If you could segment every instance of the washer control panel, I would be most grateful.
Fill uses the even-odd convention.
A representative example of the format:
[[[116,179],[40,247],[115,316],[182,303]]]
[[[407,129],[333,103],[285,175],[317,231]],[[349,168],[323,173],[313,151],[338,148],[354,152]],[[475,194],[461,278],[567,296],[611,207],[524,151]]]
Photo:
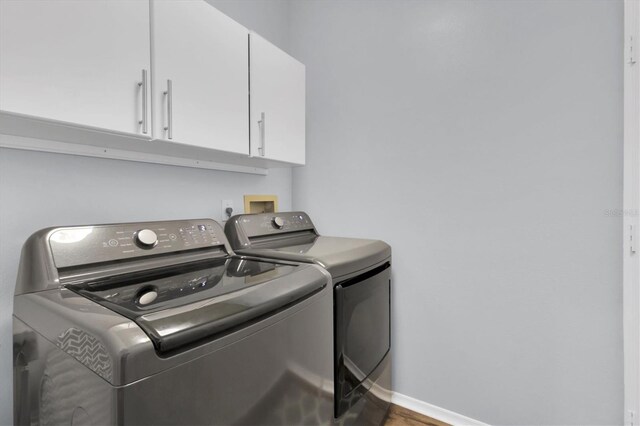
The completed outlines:
[[[222,227],[216,222],[210,219],[199,220],[139,223],[60,228],[52,230],[48,238],[54,261],[57,268],[61,268],[140,257],[165,253],[223,246],[228,246]]]

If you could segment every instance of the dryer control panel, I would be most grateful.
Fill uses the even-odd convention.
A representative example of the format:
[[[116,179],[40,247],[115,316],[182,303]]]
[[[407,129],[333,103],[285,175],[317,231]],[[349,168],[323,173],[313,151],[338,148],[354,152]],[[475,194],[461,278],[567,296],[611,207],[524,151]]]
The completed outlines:
[[[251,214],[233,216],[228,220],[225,226],[225,231],[227,236],[232,247],[246,247],[249,243],[249,239],[298,232],[304,232],[317,234],[315,227],[310,218],[305,212],[279,212],[277,213]]]

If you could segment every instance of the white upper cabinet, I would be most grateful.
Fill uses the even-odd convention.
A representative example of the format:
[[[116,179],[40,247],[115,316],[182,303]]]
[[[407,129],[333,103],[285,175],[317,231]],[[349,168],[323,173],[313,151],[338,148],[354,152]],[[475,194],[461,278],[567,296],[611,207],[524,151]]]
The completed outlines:
[[[154,0],[151,4],[152,9],[153,47],[153,71],[154,138],[173,141],[178,143],[238,153],[249,154],[248,107],[248,30],[202,0]]]
[[[0,136],[15,135],[23,138],[0,138],[0,146],[191,166],[265,174],[266,168],[305,164],[305,67],[280,49],[225,15],[203,0],[0,0]]]
[[[143,113],[144,106],[143,93],[149,93],[141,86],[143,70],[149,75],[150,63],[149,1],[139,0],[61,0],[51,1],[17,0],[0,0],[0,110],[82,125],[130,133],[142,133]]]
[[[250,90],[251,108],[250,117],[251,139],[251,155],[301,165],[305,163],[305,66],[255,33],[250,34]]]

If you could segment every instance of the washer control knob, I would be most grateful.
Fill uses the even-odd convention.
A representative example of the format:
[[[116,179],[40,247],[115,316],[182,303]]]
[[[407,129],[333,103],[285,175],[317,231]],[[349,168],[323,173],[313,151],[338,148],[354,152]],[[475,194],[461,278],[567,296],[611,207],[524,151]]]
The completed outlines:
[[[278,229],[282,229],[284,225],[284,220],[280,217],[275,217],[272,219],[272,223],[274,227]]]
[[[141,305],[146,305],[152,302],[156,299],[158,295],[157,291],[153,290],[149,290],[141,294],[138,299],[138,303]]]
[[[158,240],[155,232],[149,229],[142,229],[137,232],[135,239],[136,243],[143,248],[151,248],[156,245]]]

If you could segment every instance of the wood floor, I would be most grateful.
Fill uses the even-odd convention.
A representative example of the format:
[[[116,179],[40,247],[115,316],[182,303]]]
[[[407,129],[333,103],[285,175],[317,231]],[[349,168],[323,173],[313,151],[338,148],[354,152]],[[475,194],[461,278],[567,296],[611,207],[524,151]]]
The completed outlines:
[[[385,426],[451,426],[448,424],[423,415],[399,406],[392,404],[389,410],[385,424]]]

